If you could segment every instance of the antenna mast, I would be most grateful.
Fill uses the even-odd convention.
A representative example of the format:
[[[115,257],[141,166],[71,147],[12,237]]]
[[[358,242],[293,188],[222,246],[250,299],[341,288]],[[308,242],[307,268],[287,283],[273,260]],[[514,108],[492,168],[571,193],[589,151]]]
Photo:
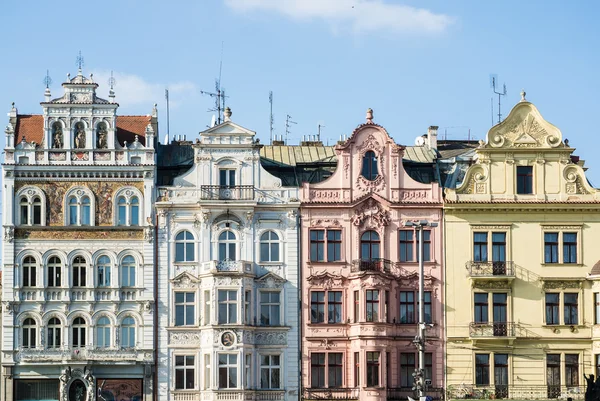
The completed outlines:
[[[292,117],[288,114],[286,117],[286,123],[285,128],[286,126],[285,135],[285,142],[286,146],[288,142],[288,136],[290,132],[290,124],[298,124],[290,119],[292,119]]]
[[[222,41],[221,56],[219,71],[219,78],[215,80],[215,92],[200,91],[201,94],[207,95],[215,99],[215,108],[207,110],[210,112],[217,112],[217,124],[221,124],[223,121],[222,117],[222,113],[225,109],[225,90],[221,88],[222,65],[223,57],[223,43]]]
[[[490,75],[491,81],[491,85],[494,93],[498,95],[498,125],[501,121],[501,96],[506,96],[507,92],[506,86],[507,85],[503,84],[503,92],[500,92],[496,90],[497,82],[497,75],[495,74]]]
[[[46,76],[44,78],[43,83],[44,83],[46,88],[48,89],[51,84],[52,84],[52,80],[49,74],[49,70],[47,70]]]
[[[274,122],[273,111],[273,93],[271,90],[269,93],[270,113],[270,142],[272,145],[273,141],[273,126]]]
[[[317,141],[321,141],[321,137],[320,139],[321,133],[321,128],[325,128],[325,126],[321,124],[318,124],[318,132]]]
[[[167,126],[167,137],[171,138],[170,137],[170,130],[169,111],[169,94],[168,89],[165,89],[166,108]]]

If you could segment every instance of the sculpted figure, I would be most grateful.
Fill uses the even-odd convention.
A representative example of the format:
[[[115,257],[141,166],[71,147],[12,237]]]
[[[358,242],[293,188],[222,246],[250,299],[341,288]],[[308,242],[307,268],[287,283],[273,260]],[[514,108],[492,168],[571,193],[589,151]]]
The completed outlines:
[[[97,142],[96,147],[99,149],[106,149],[108,146],[107,142],[107,138],[108,134],[106,126],[103,122],[102,124],[99,125],[97,133]]]
[[[62,127],[59,123],[55,123],[53,127],[52,142],[52,148],[59,149],[63,147],[63,138]]]
[[[80,149],[86,148],[85,147],[86,137],[85,130],[83,124],[79,123],[76,125],[75,136],[75,148]]]

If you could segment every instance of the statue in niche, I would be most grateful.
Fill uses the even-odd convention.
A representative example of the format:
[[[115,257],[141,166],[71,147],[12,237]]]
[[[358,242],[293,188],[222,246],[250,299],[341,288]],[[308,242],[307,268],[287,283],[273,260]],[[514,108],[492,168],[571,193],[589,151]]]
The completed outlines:
[[[53,123],[52,140],[52,145],[51,147],[55,149],[61,149],[63,146],[63,138],[62,125],[59,123],[55,123],[54,125]]]
[[[97,143],[96,145],[97,149],[105,149],[108,147],[107,138],[108,134],[106,126],[106,124],[102,123],[98,125],[97,134]]]
[[[77,123],[75,127],[75,133],[74,137],[75,141],[75,148],[80,149],[81,149],[85,148],[86,144],[86,137],[84,125],[81,123]]]

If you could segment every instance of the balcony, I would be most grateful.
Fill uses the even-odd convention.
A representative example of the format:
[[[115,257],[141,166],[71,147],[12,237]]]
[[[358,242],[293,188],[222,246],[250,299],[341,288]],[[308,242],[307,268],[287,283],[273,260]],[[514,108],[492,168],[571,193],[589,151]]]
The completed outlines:
[[[307,388],[303,390],[302,400],[306,401],[319,400],[359,400],[359,396],[360,388]]]
[[[136,349],[102,348],[76,348],[72,349],[60,348],[47,349],[37,348],[22,348],[15,352],[14,360],[18,362],[43,363],[63,363],[66,361],[81,361],[83,360],[101,362],[126,362],[130,363],[139,362],[147,362],[153,360],[153,352]]]
[[[372,259],[359,259],[353,260],[351,267],[351,272],[377,272],[390,273],[394,263],[390,260],[379,258]]]
[[[574,400],[583,400],[585,397],[585,386],[543,385],[539,385],[497,385],[493,386],[465,385],[449,385],[447,388],[447,399],[504,399],[527,400],[542,400],[557,399],[566,400],[570,398]]]
[[[213,185],[201,185],[200,198],[202,200],[254,200],[254,186],[244,185],[229,186]]]
[[[213,260],[212,261],[202,262],[201,265],[201,273],[214,273],[218,272],[225,273],[239,273],[254,274],[253,263],[248,261],[234,260],[225,260],[221,261]]]
[[[285,390],[224,390],[204,391],[200,392],[196,391],[191,391],[179,390],[172,393],[172,400],[175,401],[283,401],[285,398]]]
[[[403,387],[399,388],[387,388],[387,401],[406,401],[410,397],[418,401],[418,394],[410,387]],[[432,397],[433,400],[444,400],[444,392],[443,388],[427,388],[426,395]]]
[[[469,336],[473,338],[496,338],[501,337],[512,338],[516,337],[516,324],[513,322],[487,322],[483,323],[479,322],[471,322],[469,326]]]
[[[477,261],[469,261],[466,265],[470,277],[475,278],[515,278],[514,263],[511,261],[487,261],[483,262]]]

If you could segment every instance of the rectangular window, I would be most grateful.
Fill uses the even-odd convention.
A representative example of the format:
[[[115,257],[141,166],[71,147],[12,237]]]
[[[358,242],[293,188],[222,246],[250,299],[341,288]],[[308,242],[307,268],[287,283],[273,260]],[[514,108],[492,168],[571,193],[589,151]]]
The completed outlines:
[[[533,166],[517,166],[517,194],[533,194]]]
[[[367,387],[378,387],[380,384],[379,374],[380,360],[380,352],[366,352],[367,362]]]
[[[325,243],[324,230],[310,230],[310,260],[314,262],[323,262],[325,259],[324,251]]]
[[[595,373],[596,377],[600,377],[600,354],[596,354],[595,357],[595,364],[596,368],[595,369]]]
[[[546,320],[546,325],[556,325],[560,324],[559,316],[560,298],[560,293],[546,293],[545,296]]]
[[[578,325],[578,293],[564,293],[564,325]]]
[[[410,262],[415,260],[413,255],[414,241],[414,230],[399,230],[399,244],[400,248],[399,253],[401,262]]]
[[[595,317],[594,324],[600,324],[600,293],[594,293],[594,315]]]
[[[210,290],[205,290],[204,293],[204,314],[203,319],[204,325],[209,325],[211,322],[211,307],[210,294]]]
[[[327,230],[327,261],[332,262],[341,261],[341,242],[342,244],[341,235],[341,230]]]
[[[218,371],[219,381],[219,388],[224,389],[231,389],[238,388],[238,377],[237,373],[238,369],[237,364],[238,354],[218,354],[218,365],[219,373]]]
[[[569,387],[575,387],[579,386],[579,354],[565,354],[565,384]]]
[[[261,389],[279,389],[281,386],[281,376],[280,355],[261,355],[260,377]]]
[[[489,362],[490,354],[475,354],[476,366],[476,371],[475,373],[476,385],[481,386],[485,386],[490,384],[489,370],[490,366],[489,367]]]
[[[384,308],[385,308],[384,312],[384,316],[385,322],[390,323],[391,319],[390,306],[390,291],[386,290],[384,294],[385,298],[384,303],[385,301]]]
[[[423,261],[431,261],[431,231],[429,230],[423,230]],[[417,235],[416,242],[416,247],[417,245],[416,253],[416,261],[420,260],[419,259],[419,240]]]
[[[325,362],[326,354],[324,353],[311,353],[311,388],[325,388],[325,374],[326,366]]]
[[[492,262],[506,262],[506,232],[492,232]]]
[[[218,290],[218,324],[233,324],[237,323],[237,290]]]
[[[544,259],[545,263],[558,263],[558,249],[559,245],[558,241],[559,234],[555,232],[545,232],[544,235]]]
[[[221,169],[220,171],[219,169],[220,177],[219,175],[220,181],[220,186],[229,186],[227,187],[235,186],[235,172],[237,172],[233,169]]]
[[[195,323],[195,292],[175,292],[175,326],[193,326]]]
[[[431,353],[426,353],[425,356],[425,378],[428,379],[432,380],[433,378],[432,374],[433,370],[433,354]]]
[[[548,398],[558,398],[561,394],[561,383],[560,360],[560,354],[546,354],[546,379],[548,387],[547,392]]]
[[[325,291],[311,291],[311,323],[325,323]]]
[[[391,380],[392,382],[391,374],[392,362],[391,358],[391,354],[390,352],[386,352],[386,379],[388,387],[391,387]]]
[[[251,306],[251,291],[246,290],[248,291],[245,291],[244,300],[244,322],[249,325],[253,324],[252,323],[251,318],[251,311],[252,313]]]
[[[474,232],[473,242],[474,252],[474,262],[487,262],[488,260],[487,244],[488,232]]]
[[[342,323],[342,291],[328,291],[328,323]]]
[[[410,291],[400,291],[400,323],[407,324],[414,324],[416,320],[415,319],[415,305],[414,292]]]
[[[244,384],[244,388],[250,388],[254,385],[251,382],[251,365],[252,355],[250,354],[245,354],[245,358],[244,361],[245,365]]]
[[[328,388],[341,388],[343,385],[342,373],[343,371],[342,367],[343,353],[328,353]]]
[[[260,293],[261,303],[261,325],[266,326],[280,326],[280,292],[268,292],[264,291]]]
[[[577,233],[571,232],[564,232],[563,235],[563,263],[568,264],[577,264]]]
[[[400,383],[401,387],[412,387],[414,382],[413,375],[415,371],[416,365],[416,357],[414,353],[400,353]]]
[[[475,323],[488,323],[488,314],[489,310],[488,301],[488,293],[474,293],[474,315]]]
[[[179,389],[183,390],[188,389],[194,389],[195,368],[194,365],[194,356],[175,356],[175,389]]]
[[[379,290],[366,290],[366,322],[379,322]]]
[[[359,291],[354,291],[354,321],[355,323],[359,322],[360,304]]]
[[[205,390],[209,389],[211,385],[210,380],[210,371],[211,369],[210,354],[204,354],[204,376],[203,389]]]
[[[360,386],[360,353],[355,351],[354,356],[354,384],[355,388]],[[600,361],[600,359],[597,358],[597,361]]]
[[[494,380],[497,392],[501,390],[506,394],[507,388],[502,389],[498,389],[499,386],[508,386],[508,354],[494,354]],[[507,396],[503,394],[503,399]]]
[[[49,264],[48,267],[48,286],[51,287],[60,287],[61,285],[61,267],[62,266],[58,265]]]

